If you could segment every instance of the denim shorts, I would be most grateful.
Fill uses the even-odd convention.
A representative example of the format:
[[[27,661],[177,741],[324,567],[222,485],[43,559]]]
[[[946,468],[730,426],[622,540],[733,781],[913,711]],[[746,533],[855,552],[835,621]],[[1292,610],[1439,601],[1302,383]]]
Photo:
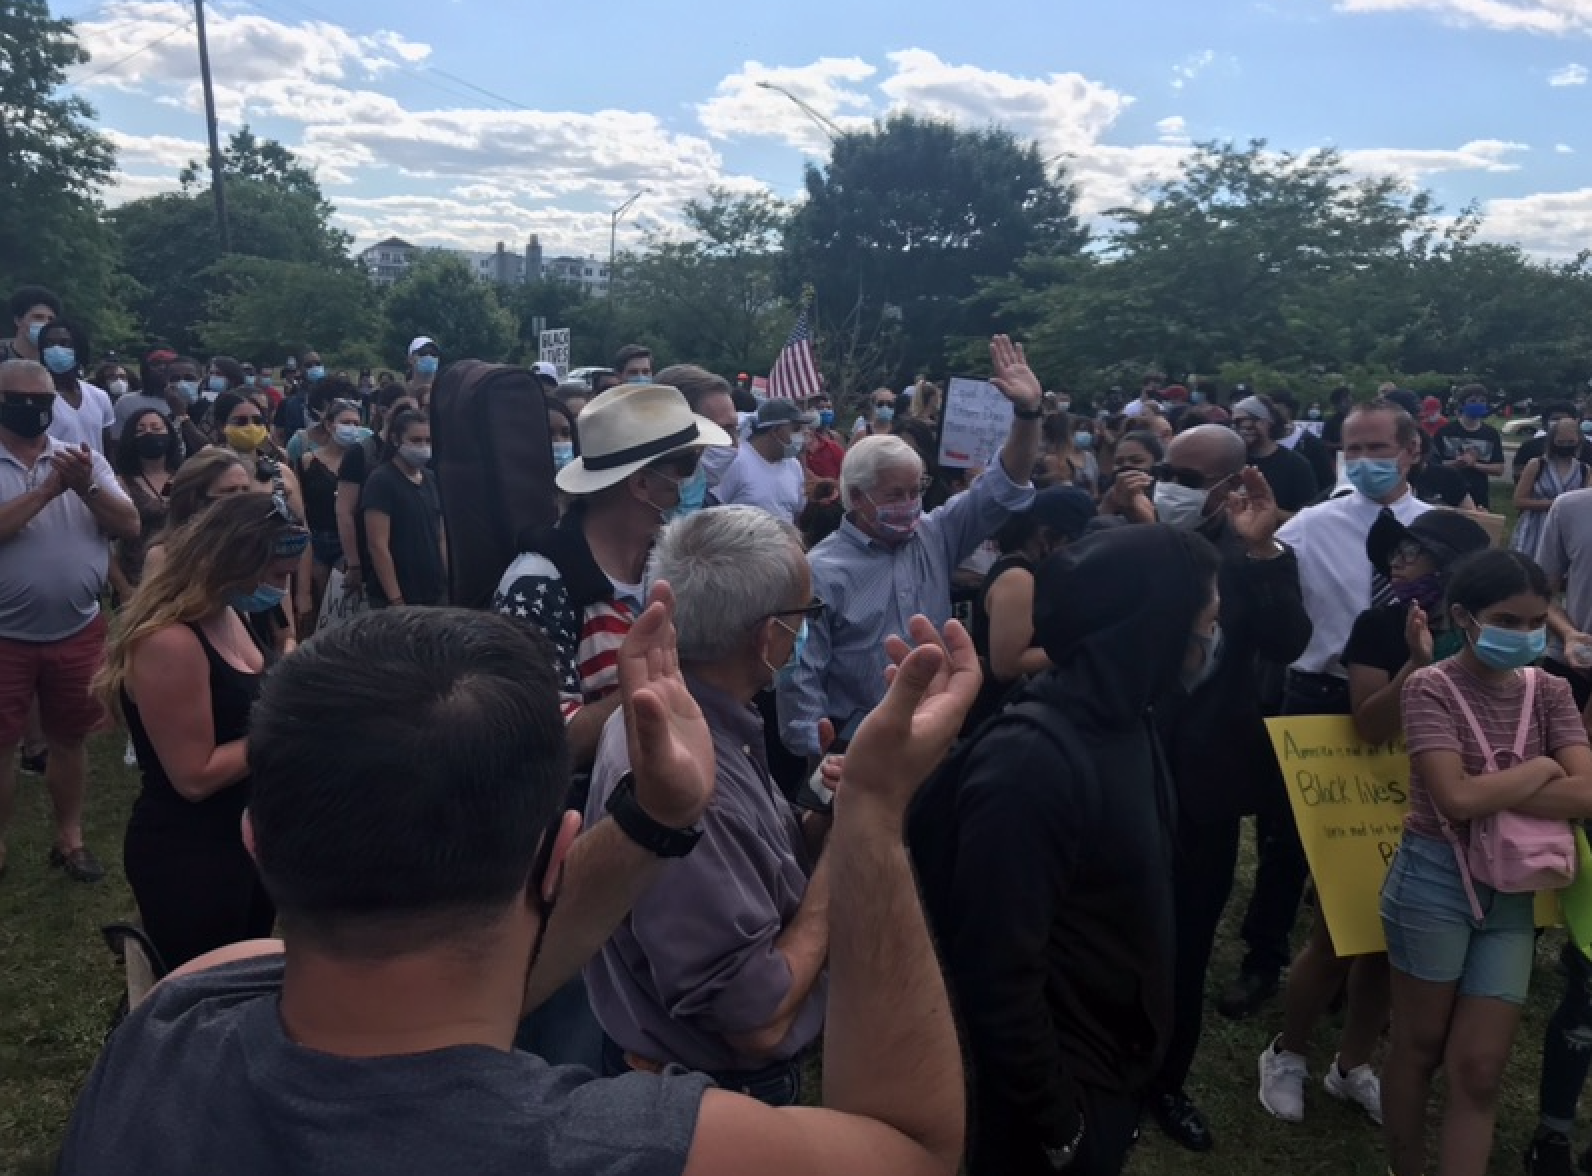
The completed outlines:
[[[1511,1004],[1524,1005],[1528,994],[1535,947],[1533,894],[1502,894],[1479,882],[1473,884],[1485,918],[1479,923],[1474,919],[1451,844],[1405,831],[1381,891],[1380,910],[1391,966],[1405,974],[1436,985],[1457,983],[1460,995],[1497,999]]]

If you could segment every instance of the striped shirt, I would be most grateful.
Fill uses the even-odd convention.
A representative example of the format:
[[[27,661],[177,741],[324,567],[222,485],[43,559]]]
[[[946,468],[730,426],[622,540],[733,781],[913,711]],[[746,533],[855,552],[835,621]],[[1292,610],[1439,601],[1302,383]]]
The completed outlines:
[[[824,718],[843,720],[855,711],[872,709],[884,696],[887,636],[906,634],[910,617],[922,613],[939,629],[951,618],[951,574],[1012,512],[1029,509],[1035,488],[1013,483],[998,460],[967,490],[923,518],[912,539],[896,547],[873,540],[846,518],[839,530],[818,544],[809,555],[815,594],[828,605],[821,616],[808,619],[809,638],[796,668],[779,680],[777,697],[780,732],[785,745],[799,756],[819,753],[818,723]]]
[[[1407,749],[1411,757],[1409,810],[1405,820],[1406,831],[1433,839],[1443,838],[1439,814],[1429,790],[1421,778],[1414,757],[1422,752],[1449,751],[1459,754],[1466,775],[1477,776],[1489,771],[1488,757],[1491,750],[1514,750],[1525,686],[1524,676],[1516,673],[1496,684],[1481,680],[1457,658],[1453,658],[1413,672],[1402,689],[1402,709]],[[1537,675],[1534,705],[1536,721],[1528,725],[1523,759],[1552,755],[1564,747],[1588,744],[1588,737],[1567,681],[1537,670],[1527,670]],[[1447,687],[1436,676],[1445,675],[1471,707],[1491,746],[1482,747]],[[1463,838],[1469,827],[1451,822]]]

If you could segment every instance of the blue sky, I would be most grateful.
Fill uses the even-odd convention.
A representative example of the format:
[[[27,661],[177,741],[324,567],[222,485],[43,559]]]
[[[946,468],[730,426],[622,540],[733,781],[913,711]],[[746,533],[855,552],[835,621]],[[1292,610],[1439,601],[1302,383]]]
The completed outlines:
[[[1478,200],[1489,215],[1487,233],[1552,257],[1592,244],[1592,0],[1006,0],[908,5],[812,0],[797,5],[700,0],[669,6],[631,2],[556,5],[457,0],[216,0],[207,12],[224,131],[245,122],[303,153],[361,246],[392,233],[416,242],[488,249],[499,239],[517,248],[534,231],[553,252],[606,253],[610,209],[644,189],[621,243],[672,230],[682,203],[715,185],[795,195],[805,161],[823,161],[827,137],[790,100],[755,84],[772,81],[845,127],[900,108],[973,125],[1004,124],[1069,162],[1086,216],[1133,199],[1137,186],[1174,171],[1190,140],[1265,137],[1274,148],[1298,151],[1335,144],[1363,174],[1393,173],[1432,188],[1450,210]],[[202,151],[203,128],[190,6],[177,0],[63,0],[95,59],[76,74],[122,154],[122,176],[106,197],[113,203],[173,187],[179,166]]]

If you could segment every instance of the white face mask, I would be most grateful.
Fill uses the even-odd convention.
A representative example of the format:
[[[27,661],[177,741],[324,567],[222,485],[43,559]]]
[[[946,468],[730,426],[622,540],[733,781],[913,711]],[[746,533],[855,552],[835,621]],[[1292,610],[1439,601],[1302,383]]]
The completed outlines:
[[[1209,491],[1204,489],[1189,488],[1174,482],[1158,481],[1154,487],[1153,501],[1158,521],[1185,530],[1192,530],[1203,521],[1203,514]]]
[[[128,389],[128,381],[120,379],[116,379],[109,382],[107,390],[112,397],[118,399],[127,393]]]

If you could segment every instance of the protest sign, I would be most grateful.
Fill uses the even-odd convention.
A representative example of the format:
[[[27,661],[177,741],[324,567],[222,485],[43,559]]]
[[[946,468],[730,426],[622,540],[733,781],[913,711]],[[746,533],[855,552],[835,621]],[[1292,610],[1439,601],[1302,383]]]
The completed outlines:
[[[569,328],[541,331],[539,338],[539,361],[551,363],[555,366],[561,380],[567,376],[570,362],[571,332]]]
[[[1266,720],[1334,949],[1342,957],[1386,951],[1378,899],[1386,872],[1399,843],[1408,802],[1409,762],[1402,742],[1372,745],[1361,739],[1348,716],[1297,716]],[[1554,893],[1538,895],[1537,924],[1544,927],[1558,920]]]
[[[946,468],[986,468],[999,453],[1011,428],[1012,416],[1011,404],[995,386],[987,381],[952,376],[946,388],[939,445],[939,465]]]

